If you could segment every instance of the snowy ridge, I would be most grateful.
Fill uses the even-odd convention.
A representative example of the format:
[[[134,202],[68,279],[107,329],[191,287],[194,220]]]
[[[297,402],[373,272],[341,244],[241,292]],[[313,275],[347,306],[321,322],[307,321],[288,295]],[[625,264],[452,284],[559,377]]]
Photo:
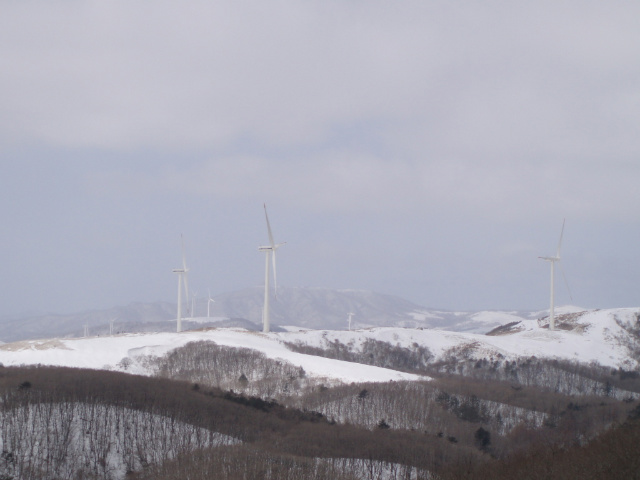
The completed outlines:
[[[322,348],[329,342],[338,341],[358,347],[369,337],[395,345],[408,346],[414,343],[429,347],[436,360],[441,360],[455,349],[467,347],[466,353],[476,358],[488,358],[499,354],[508,359],[531,356],[574,360],[586,363],[597,362],[606,366],[630,368],[638,364],[632,357],[625,343],[634,342],[633,338],[620,324],[632,326],[639,322],[640,308],[619,309],[558,314],[558,330],[550,331],[545,319],[525,319],[521,317],[497,315],[497,325],[516,324],[498,335],[483,335],[466,332],[455,332],[437,329],[408,329],[383,327],[356,331],[321,331],[307,330],[277,334],[288,340]],[[494,321],[489,311],[478,315],[486,316],[489,324]],[[570,308],[560,312],[576,312]],[[565,316],[572,316],[570,320],[564,320]]]
[[[60,339],[17,342],[0,346],[0,361],[5,365],[38,364],[97,369],[124,370],[136,374],[151,374],[144,366],[135,362],[136,359],[147,355],[161,356],[174,349],[196,341],[212,341],[220,345],[249,348],[262,352],[269,358],[284,360],[303,368],[308,376],[323,378],[346,382],[417,380],[425,378],[419,376],[377,367],[323,358],[292,352],[282,344],[280,334],[274,333],[266,334],[228,328],[176,333],[128,334],[106,337],[97,337],[82,339]],[[134,361],[130,366],[122,367],[122,361],[125,357]]]
[[[38,364],[104,369],[123,370],[121,362],[125,357],[134,361],[126,370],[132,373],[149,374],[142,364],[136,363],[135,359],[146,355],[159,356],[193,341],[212,341],[220,345],[249,348],[262,352],[269,358],[285,360],[304,369],[307,375],[344,382],[417,380],[425,377],[377,367],[292,352],[285,345],[285,341],[322,348],[337,341],[357,351],[369,339],[409,348],[415,344],[429,348],[435,362],[455,355],[478,359],[498,357],[511,360],[523,357],[554,358],[589,363],[593,362],[616,368],[634,369],[639,367],[640,338],[637,333],[640,328],[640,307],[605,310],[576,312],[571,309],[557,316],[557,330],[549,331],[546,319],[525,319],[515,315],[492,317],[488,314],[478,314],[487,325],[495,321],[501,326],[488,335],[465,332],[455,332],[436,329],[381,327],[351,331],[287,328],[283,331],[266,334],[231,328],[217,328],[175,333],[131,334],[81,339],[56,339],[18,342],[0,345],[0,361],[5,365]]]

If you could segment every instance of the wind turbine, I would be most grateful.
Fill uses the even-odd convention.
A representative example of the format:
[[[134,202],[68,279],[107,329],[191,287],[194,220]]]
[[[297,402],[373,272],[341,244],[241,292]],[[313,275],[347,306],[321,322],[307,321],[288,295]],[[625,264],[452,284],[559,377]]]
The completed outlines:
[[[351,322],[352,318],[355,314],[356,313],[348,313],[348,326],[350,332],[351,330]]]
[[[276,265],[276,250],[286,242],[275,244],[272,233],[267,213],[266,204],[264,204],[265,215],[270,245],[266,246],[262,246],[258,248],[261,251],[265,252],[265,257],[266,261],[265,266],[265,286],[264,297],[263,320],[263,332],[268,333],[270,328],[269,321],[269,283],[270,257],[273,264],[274,288],[274,296],[277,296]]]
[[[195,318],[195,307],[196,301],[195,301],[197,294],[197,292],[194,292],[192,296],[192,300],[191,305],[192,305],[191,310],[191,317],[194,318]]]
[[[550,288],[550,304],[549,327],[550,330],[555,330],[554,303],[554,281],[555,275],[554,268],[556,262],[560,262],[561,257],[560,256],[563,233],[565,224],[565,220],[563,218],[561,233],[557,249],[556,255],[551,257],[538,257],[544,260],[550,262],[551,267]],[[566,283],[566,277],[565,280]]]
[[[208,293],[209,293],[207,307],[207,317],[210,318],[210,305],[213,301],[214,304],[215,302],[216,301],[211,298],[210,289]]]
[[[182,289],[184,285],[185,296],[187,303],[187,311],[188,309],[188,300],[189,300],[187,275],[188,269],[186,265],[185,251],[184,246],[184,240],[181,234],[182,258],[183,264],[182,268],[176,268],[172,270],[172,272],[178,274],[178,288],[177,311],[177,332],[181,332],[182,328],[182,311],[181,313],[182,305]]]

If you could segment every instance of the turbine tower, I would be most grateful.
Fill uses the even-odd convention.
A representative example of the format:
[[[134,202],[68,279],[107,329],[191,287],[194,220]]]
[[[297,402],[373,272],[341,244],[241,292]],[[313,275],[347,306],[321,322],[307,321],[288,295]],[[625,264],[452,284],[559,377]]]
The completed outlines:
[[[270,259],[273,264],[274,288],[274,296],[277,296],[276,265],[276,250],[286,242],[275,244],[272,233],[267,213],[266,204],[264,204],[265,215],[270,245],[266,246],[262,246],[257,249],[264,252],[266,261],[265,266],[265,286],[264,297],[263,320],[263,332],[267,333],[270,331],[269,316],[269,281]]]
[[[355,313],[350,313],[352,312],[348,313],[348,328],[350,332],[351,330],[351,325],[352,317],[356,314]]]
[[[181,234],[182,258],[183,264],[182,268],[176,268],[171,271],[178,275],[178,287],[177,310],[177,332],[181,332],[182,328],[182,289],[184,288],[187,305],[187,311],[189,300],[188,285],[187,274],[188,270],[186,263],[184,244],[184,240]]]
[[[560,261],[561,257],[560,256],[565,221],[563,220],[562,228],[560,237],[557,249],[556,255],[552,257],[538,257],[544,260],[550,262],[551,269],[550,284],[550,304],[549,327],[550,330],[555,330],[554,303],[554,288],[555,270],[554,272],[555,263]]]

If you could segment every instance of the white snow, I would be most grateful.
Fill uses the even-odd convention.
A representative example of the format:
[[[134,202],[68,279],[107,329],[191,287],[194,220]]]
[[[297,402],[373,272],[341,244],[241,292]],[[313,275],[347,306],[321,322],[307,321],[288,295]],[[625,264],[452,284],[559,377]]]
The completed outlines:
[[[196,323],[213,323],[222,322],[230,320],[230,318],[228,317],[224,317],[218,316],[216,317],[192,317],[183,319],[183,320]],[[171,319],[170,322],[175,322],[175,319]]]
[[[190,331],[177,333],[128,334],[114,336],[77,339],[65,339],[24,341],[0,346],[0,362],[6,365],[37,364],[100,369],[118,369],[118,363],[124,358],[145,355],[161,356],[174,349],[194,341],[213,341],[220,345],[248,348],[263,352],[269,358],[285,360],[304,369],[307,375],[341,381],[346,383],[372,381],[380,382],[424,379],[424,377],[372,366],[341,361],[297,353],[288,350],[280,340],[282,334],[274,333],[265,334],[238,329],[222,328],[202,331]],[[147,374],[150,372],[127,370],[132,373]]]
[[[492,336],[467,332],[454,332],[438,329],[410,329],[382,327],[355,331],[318,331],[314,330],[282,333],[280,335],[290,341],[297,341],[317,347],[326,347],[326,342],[338,340],[344,344],[360,345],[368,338],[408,346],[414,343],[428,347],[437,359],[453,347],[473,344],[474,357],[481,358],[501,354],[508,359],[531,356],[572,360],[589,363],[594,361],[606,366],[630,368],[636,364],[629,357],[628,352],[618,339],[629,335],[614,321],[616,317],[627,323],[636,322],[636,314],[640,314],[640,308],[623,308],[606,310],[586,311],[575,322],[585,327],[572,330],[559,330],[551,331],[536,320],[526,319],[504,312],[494,312],[496,324],[500,325],[520,321],[514,333]],[[491,320],[490,312],[482,312],[478,314],[485,323]],[[558,313],[575,313],[575,309],[569,308]]]
[[[223,328],[173,333],[129,334],[81,339],[60,339],[25,341],[0,345],[0,362],[5,365],[37,364],[104,369],[119,369],[118,363],[125,357],[134,358],[141,355],[160,356],[191,341],[212,341],[220,345],[251,348],[262,352],[269,358],[285,360],[304,369],[307,375],[345,382],[417,380],[426,378],[387,369],[291,352],[282,343],[298,341],[312,346],[327,347],[327,342],[336,341],[359,348],[368,338],[408,347],[415,343],[429,348],[437,360],[453,348],[468,346],[474,358],[490,358],[501,354],[507,359],[531,356],[572,360],[588,363],[595,362],[605,366],[628,368],[638,368],[638,362],[629,356],[625,338],[640,346],[640,339],[632,338],[616,321],[631,325],[637,325],[640,308],[589,311],[575,315],[573,322],[578,327],[571,330],[549,330],[541,321],[522,318],[510,313],[502,312],[491,318],[489,312],[477,314],[484,324],[494,321],[501,325],[515,321],[521,321],[513,330],[502,335],[490,336],[475,333],[416,328],[381,327],[354,331],[328,331],[287,328],[285,332],[259,333],[236,328]],[[134,373],[149,374],[140,367],[138,371],[128,370]]]

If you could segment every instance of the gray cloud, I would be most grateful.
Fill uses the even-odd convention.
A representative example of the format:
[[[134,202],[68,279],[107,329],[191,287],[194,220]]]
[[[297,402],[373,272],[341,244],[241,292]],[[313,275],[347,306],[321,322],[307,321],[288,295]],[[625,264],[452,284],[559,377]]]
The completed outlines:
[[[546,269],[535,257],[552,249],[563,217],[567,217],[567,263],[577,277],[577,301],[601,307],[633,302],[634,243],[639,230],[640,76],[640,7],[626,2],[539,2],[523,5],[510,2],[304,2],[283,0],[276,2],[102,2],[66,3],[12,2],[4,6],[0,24],[0,94],[0,134],[4,192],[14,200],[3,207],[1,220],[12,227],[2,234],[0,245],[15,254],[8,265],[21,276],[2,279],[18,304],[47,309],[76,308],[142,299],[173,298],[172,277],[165,272],[180,232],[185,232],[201,270],[193,268],[194,279],[215,289],[229,289],[261,282],[260,261],[244,253],[263,241],[261,202],[272,204],[274,220],[290,243],[282,254],[281,280],[297,284],[379,289],[447,308],[542,308],[546,301]],[[22,310],[8,301],[0,309]]]

